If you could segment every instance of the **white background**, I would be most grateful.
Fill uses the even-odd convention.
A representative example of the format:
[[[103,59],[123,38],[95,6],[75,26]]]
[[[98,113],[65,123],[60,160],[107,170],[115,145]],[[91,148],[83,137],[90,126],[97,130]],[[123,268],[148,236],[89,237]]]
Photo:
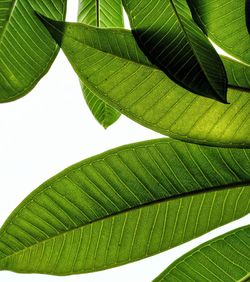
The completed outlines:
[[[46,180],[67,167],[85,158],[124,144],[161,137],[162,136],[137,124],[123,116],[116,124],[105,131],[93,118],[84,101],[77,77],[61,51],[48,74],[42,79],[34,90],[25,97],[15,102],[0,105],[0,213],[0,224],[2,224],[14,208],[33,190]],[[249,224],[250,216],[247,217],[218,229],[190,242],[166,252],[144,260],[117,268],[96,273],[64,277],[57,277],[42,275],[24,275],[7,272],[0,272],[0,282],[27,282],[31,281],[42,282],[103,282],[107,281],[112,282],[147,282],[151,281],[172,262],[181,255],[202,243],[225,232],[243,225]],[[70,0],[68,10],[67,19],[75,22],[77,10],[77,1]]]

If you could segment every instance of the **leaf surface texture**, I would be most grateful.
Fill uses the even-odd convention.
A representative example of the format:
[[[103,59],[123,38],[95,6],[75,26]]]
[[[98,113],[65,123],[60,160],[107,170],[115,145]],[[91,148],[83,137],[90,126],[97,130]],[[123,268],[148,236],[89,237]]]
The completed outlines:
[[[203,244],[186,254],[171,265],[158,277],[153,282],[167,281],[169,282],[174,281],[181,281],[185,282],[196,281],[226,281],[230,282],[239,281],[249,281],[250,277],[250,225],[232,231]]]
[[[123,27],[123,16],[122,5],[121,0],[116,0],[112,1],[106,0],[79,0],[79,10],[78,21],[85,24],[103,28],[104,27]],[[120,113],[116,110],[110,106],[97,96],[85,85],[81,82],[82,87],[85,99],[90,109],[94,116],[104,128],[106,128],[113,124],[120,117]]]
[[[228,79],[229,84],[234,87],[243,88],[242,90],[247,89],[249,90],[250,88],[250,65],[247,65],[238,61],[236,61],[230,58],[224,57],[222,57],[223,62],[227,73]]]
[[[98,29],[84,25],[49,21],[44,19],[45,24],[55,39],[61,43],[62,48],[81,80],[101,98],[109,103],[119,111],[141,124],[163,134],[179,139],[191,142],[220,146],[250,147],[250,94],[230,88],[228,95],[230,104],[226,105],[216,101],[199,96],[187,91],[175,83],[156,67],[152,65],[137,45],[130,31],[111,29]]]
[[[195,20],[212,41],[229,54],[234,57],[249,65],[250,63],[250,39],[249,32],[247,28],[247,21],[249,24],[249,15],[246,8],[247,6],[249,12],[249,0],[222,0],[218,1],[214,0],[187,0],[192,11]]]
[[[240,149],[216,148],[186,143],[169,139],[158,139],[121,147],[81,162],[71,167],[44,183],[21,203],[10,216],[0,230],[0,269],[30,273],[30,272],[63,275],[95,271],[120,265],[150,256],[178,245],[249,213],[250,189],[249,183],[250,177],[250,150]]]
[[[66,9],[66,0],[46,0],[42,1],[38,0],[1,0],[0,3],[0,102],[6,102],[18,99],[28,93],[37,83],[43,75],[47,72],[55,57],[58,51],[57,44],[51,39],[49,34],[36,16],[34,10],[48,17],[58,20],[64,20]]]
[[[133,33],[139,45],[148,57],[173,80],[182,86],[191,91],[200,95],[226,102],[227,86],[227,79],[225,70],[218,54],[207,38],[193,20],[189,7],[186,1],[176,0],[160,0],[156,1],[150,0],[123,0],[124,6],[128,14]]]

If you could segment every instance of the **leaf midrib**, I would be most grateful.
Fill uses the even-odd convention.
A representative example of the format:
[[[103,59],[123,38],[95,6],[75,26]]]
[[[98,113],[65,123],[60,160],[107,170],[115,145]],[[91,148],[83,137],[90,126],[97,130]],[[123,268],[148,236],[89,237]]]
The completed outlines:
[[[237,282],[245,282],[249,281],[250,275],[250,271],[247,275]]]
[[[20,0],[14,0],[14,1],[10,10],[10,12],[9,17],[8,17],[3,29],[1,34],[0,37],[0,45],[2,44],[2,40],[7,29],[10,22],[10,20],[16,7],[17,3]]]
[[[185,27],[182,22],[181,18],[178,13],[176,6],[175,8],[174,0],[170,0],[170,3],[173,9],[178,21],[180,24],[182,28],[182,29],[186,36],[189,43],[190,47],[192,50],[196,58],[199,63],[199,65],[204,73],[206,78],[209,83],[209,84],[211,87],[215,92],[220,99],[224,102],[224,99],[222,99],[220,93],[218,93],[216,89],[214,87],[210,80],[210,78],[207,74],[206,70],[203,66],[203,65],[200,60],[195,49],[194,47],[193,49],[192,43],[189,38],[189,36],[187,32],[186,31]],[[212,47],[213,49],[213,46]]]
[[[168,197],[168,198],[156,200],[155,201],[139,205],[132,208],[128,208],[123,210],[94,220],[85,224],[68,230],[61,233],[40,241],[36,243],[11,254],[4,257],[0,259],[0,262],[5,260],[22,252],[28,249],[33,248],[38,245],[42,244],[55,238],[63,236],[74,231],[96,223],[104,220],[118,216],[121,214],[130,212],[147,207],[156,205],[162,203],[173,201],[180,199],[196,196],[203,194],[207,194],[212,193],[218,191],[229,190],[229,191],[234,189],[241,188],[249,187],[250,190],[250,181],[243,181],[242,183],[238,183],[230,184],[214,187],[209,188],[202,190],[197,190],[189,192],[186,192],[181,194]],[[5,230],[3,230],[4,234]],[[0,269],[1,271],[1,267],[0,265]]]
[[[151,69],[164,73],[164,72],[159,69],[156,65],[152,64],[146,64],[141,62],[137,62],[131,59],[119,56],[110,52],[101,50],[95,47],[85,43],[68,34],[63,34],[63,32],[54,25],[47,21],[45,17],[42,16],[42,20],[46,21],[47,25],[48,24],[55,30],[66,37],[67,37],[79,43],[88,47],[96,50],[99,52],[113,56],[121,59],[127,62],[131,62],[137,65],[141,65],[150,69]],[[115,28],[105,28],[105,30],[112,30],[112,32],[122,33],[126,36],[131,34],[130,30]],[[84,24],[82,24],[86,30],[93,31],[92,28]],[[241,90],[241,88],[231,85],[229,85],[229,89],[237,89]],[[242,90],[246,91],[248,89],[243,88]],[[220,56],[222,57],[227,58],[229,57],[224,56]],[[250,68],[250,64],[245,66],[249,66]],[[240,61],[239,63],[244,63]],[[178,85],[175,82],[176,86]]]
[[[72,36],[68,34],[65,35],[62,31],[52,24],[46,20],[46,18],[42,16],[42,20],[43,20],[55,30],[61,34],[65,37],[67,37],[83,45],[96,50],[99,52],[105,53],[124,60],[128,62],[131,62],[138,65],[142,65],[149,68],[162,72],[158,67],[152,64],[146,64],[139,62],[134,61],[134,60],[119,56],[115,54],[111,53],[107,51],[104,51],[83,42]],[[105,28],[105,30],[112,30],[112,32],[122,33],[126,34],[130,34],[130,31],[126,30],[127,29],[111,28]],[[72,23],[75,24],[79,24],[84,25],[85,30],[94,31],[92,30],[94,29],[87,25],[79,23]]]

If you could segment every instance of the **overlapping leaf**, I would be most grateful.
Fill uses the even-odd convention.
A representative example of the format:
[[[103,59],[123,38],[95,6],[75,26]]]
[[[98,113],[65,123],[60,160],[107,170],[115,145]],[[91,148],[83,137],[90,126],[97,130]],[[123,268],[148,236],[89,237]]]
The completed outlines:
[[[240,60],[246,64],[250,65],[250,38],[246,23],[249,22],[249,14],[246,9],[249,5],[249,0],[243,0],[231,1],[225,0],[216,1],[206,0],[187,0],[192,11],[194,19],[209,37],[220,47],[232,56]]]
[[[214,239],[194,249],[179,259],[171,265],[158,277],[153,281],[157,282],[164,281],[168,282],[173,281],[180,281],[184,282],[197,281],[232,281],[230,282],[239,281],[249,281],[250,277],[250,225],[232,231]]]
[[[0,269],[21,272],[33,272],[63,275],[94,271],[116,266],[143,258],[155,254],[192,239],[230,221],[241,217],[249,212],[250,188],[250,150],[208,147],[166,139],[159,139],[130,145],[119,148],[81,162],[68,169],[46,182],[23,201],[15,210],[5,223],[0,232]]]
[[[59,20],[63,20],[66,8],[66,0],[47,0],[43,1],[35,0],[6,0],[0,2],[0,102],[8,102],[20,98],[29,92],[36,84],[43,75],[47,72],[55,57],[58,50],[57,46],[36,16],[34,10],[40,12],[46,16]]]
[[[81,80],[101,98],[129,117],[147,127],[169,136],[191,142],[220,146],[250,147],[250,94],[233,89],[229,90],[228,96],[230,104],[226,105],[191,93],[176,84],[157,68],[150,64],[147,58],[138,47],[130,31],[110,29],[98,29],[80,24],[63,23],[44,20],[45,24],[62,48]]]
[[[246,24],[248,29],[249,35],[250,33],[250,1],[248,0],[246,0]]]
[[[79,0],[79,10],[78,21],[85,24],[100,27],[123,27],[123,16],[122,5],[121,0],[112,1],[112,6],[110,1],[106,0],[102,0],[98,1],[94,0]],[[120,117],[120,113],[99,98],[81,82],[85,99],[90,109],[97,120],[106,128],[111,125]]]
[[[195,93],[221,101],[226,101],[227,87],[227,80],[225,70],[218,54],[207,38],[194,22],[190,11],[186,1],[174,0],[161,0],[157,1],[149,0],[122,0],[129,17],[131,26],[136,39],[139,45],[154,63],[175,81],[182,86]]]
[[[250,65],[247,65],[238,61],[236,61],[232,59],[226,57],[222,57],[223,62],[226,69],[227,75],[228,77],[228,81],[231,86],[233,86],[241,88],[250,89]]]

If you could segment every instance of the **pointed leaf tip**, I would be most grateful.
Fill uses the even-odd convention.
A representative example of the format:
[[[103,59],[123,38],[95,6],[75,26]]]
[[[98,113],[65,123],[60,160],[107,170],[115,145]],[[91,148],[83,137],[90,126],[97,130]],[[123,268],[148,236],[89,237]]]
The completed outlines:
[[[167,75],[178,84],[188,90],[196,94],[217,100],[218,101],[227,104],[227,76],[222,62],[214,47],[193,20],[189,7],[186,1],[170,0],[161,0],[157,1],[149,0],[122,0],[128,14],[135,38],[138,44],[151,61],[155,64]]]
[[[109,27],[113,28],[118,27],[124,28],[124,23],[122,5],[122,0],[112,0],[112,8],[111,10],[109,1],[93,1],[79,0],[78,21],[80,23],[97,27],[107,28]],[[81,82],[83,91],[84,97],[88,106],[96,120],[106,129],[113,124],[118,120],[121,114],[116,110],[109,105],[96,95],[97,90],[90,90],[85,84]]]
[[[165,138],[142,142],[121,147],[83,161],[65,170],[43,184],[22,202],[10,216],[0,230],[0,267],[10,271],[59,275],[66,275],[97,271],[117,266],[150,256],[186,242],[215,228],[246,215],[250,210],[249,202],[250,194],[250,169],[249,164],[250,150],[223,148],[216,148],[191,144]]]
[[[36,15],[46,28],[53,38],[57,43],[60,47],[62,44],[62,43],[64,32],[65,27],[64,22],[60,21],[56,21],[41,14],[41,13],[36,12],[35,11]]]

